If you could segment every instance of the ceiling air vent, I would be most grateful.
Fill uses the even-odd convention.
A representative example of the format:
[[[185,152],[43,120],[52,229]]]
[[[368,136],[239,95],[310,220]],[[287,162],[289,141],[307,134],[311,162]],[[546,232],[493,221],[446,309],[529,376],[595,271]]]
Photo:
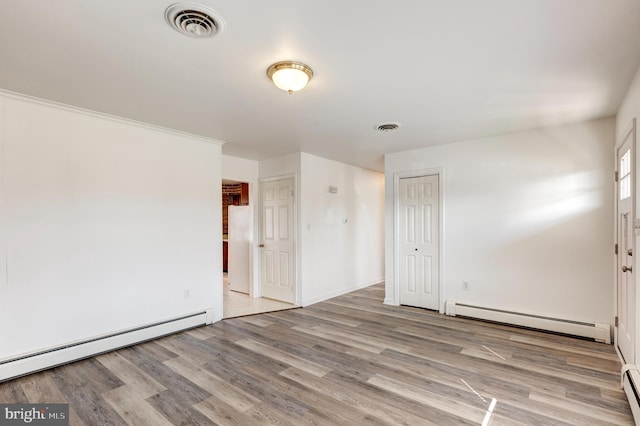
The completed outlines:
[[[393,131],[397,129],[401,126],[400,123],[385,123],[376,127],[377,130],[381,132],[389,132]]]
[[[192,3],[177,3],[168,7],[165,12],[165,19],[170,26],[179,32],[190,37],[203,38],[210,37],[221,33],[224,28],[224,22],[221,16],[211,9],[204,6]]]

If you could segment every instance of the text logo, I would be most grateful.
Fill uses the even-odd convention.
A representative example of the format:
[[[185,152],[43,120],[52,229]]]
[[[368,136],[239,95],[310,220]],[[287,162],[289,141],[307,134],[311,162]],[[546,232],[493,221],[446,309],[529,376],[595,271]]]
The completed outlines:
[[[69,426],[69,404],[0,404],[0,426],[30,425],[41,426]]]

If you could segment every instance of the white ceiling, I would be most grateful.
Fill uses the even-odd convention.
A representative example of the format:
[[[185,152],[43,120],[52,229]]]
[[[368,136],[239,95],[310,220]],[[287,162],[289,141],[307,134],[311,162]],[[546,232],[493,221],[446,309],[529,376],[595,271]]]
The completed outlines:
[[[640,0],[414,0],[410,1],[348,0],[301,1],[297,0],[198,0],[223,16],[227,27],[219,37],[198,40],[179,34],[165,23],[164,12],[173,0],[2,0],[2,23],[0,27],[0,88],[226,141],[222,152],[256,160],[301,151],[381,171],[384,153],[614,115],[640,63]],[[316,74],[306,89],[292,95],[277,89],[266,77],[267,66],[279,60],[298,60],[311,66]],[[396,132],[380,133],[374,127],[388,121],[403,123]]]

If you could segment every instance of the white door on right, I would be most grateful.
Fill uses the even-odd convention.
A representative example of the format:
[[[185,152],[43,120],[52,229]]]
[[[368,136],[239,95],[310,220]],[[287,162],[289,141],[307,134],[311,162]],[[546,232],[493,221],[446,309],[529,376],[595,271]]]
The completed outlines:
[[[400,304],[435,310],[439,310],[439,175],[434,175],[400,179],[399,188],[399,245],[398,249],[399,261],[399,274]]]
[[[634,273],[633,268],[634,244],[633,195],[635,190],[634,167],[633,139],[635,135],[634,127],[627,134],[622,145],[618,150],[617,155],[618,182],[617,189],[617,237],[618,245],[617,268],[617,309],[618,323],[616,329],[616,341],[619,349],[626,363],[635,364],[635,301],[636,297]]]

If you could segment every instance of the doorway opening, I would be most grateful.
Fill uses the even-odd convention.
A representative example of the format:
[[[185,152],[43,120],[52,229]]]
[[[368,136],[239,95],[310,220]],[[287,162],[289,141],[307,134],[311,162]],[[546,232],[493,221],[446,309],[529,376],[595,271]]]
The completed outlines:
[[[250,183],[223,179],[222,184],[222,201],[223,269],[223,319],[292,308],[290,304],[259,297],[254,288],[253,266],[254,260],[253,246],[255,246],[254,231],[257,222],[254,218],[254,200],[251,194],[252,190]]]

